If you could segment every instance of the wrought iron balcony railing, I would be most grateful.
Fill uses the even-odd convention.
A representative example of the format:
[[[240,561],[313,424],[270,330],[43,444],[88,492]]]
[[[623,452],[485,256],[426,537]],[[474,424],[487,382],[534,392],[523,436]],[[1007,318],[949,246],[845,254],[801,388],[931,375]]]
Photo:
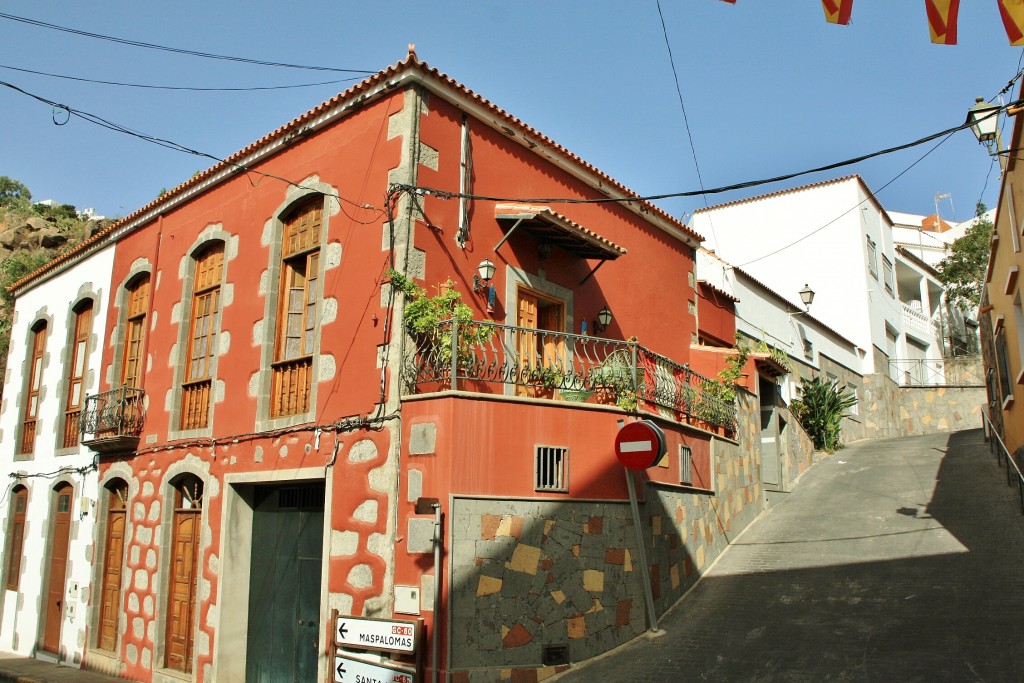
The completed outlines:
[[[94,395],[87,396],[80,420],[82,443],[101,453],[136,450],[145,420],[144,390],[128,387],[120,388]]]
[[[679,422],[702,423],[734,432],[736,424],[735,400],[723,400],[717,382],[636,343],[595,337],[476,321],[467,323],[450,320],[439,323],[434,330],[416,339],[416,352],[406,359],[403,370],[403,384],[408,393],[420,393],[455,390],[567,401],[610,404],[629,409],[643,408]]]

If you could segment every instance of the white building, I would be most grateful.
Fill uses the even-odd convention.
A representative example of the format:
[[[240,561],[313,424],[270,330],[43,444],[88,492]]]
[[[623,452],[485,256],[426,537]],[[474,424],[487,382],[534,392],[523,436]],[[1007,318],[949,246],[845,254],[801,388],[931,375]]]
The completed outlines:
[[[93,571],[93,540],[98,482],[92,451],[79,444],[79,421],[86,394],[98,394],[114,249],[110,245],[70,264],[55,261],[50,274],[17,296],[0,420],[0,470],[4,489],[0,499],[0,528],[4,529],[3,565],[0,569],[3,591],[0,601],[0,650],[52,658],[76,664],[81,661],[86,637],[86,610]]]
[[[864,375],[876,374],[906,381],[907,362],[941,364],[942,352],[941,339],[923,315],[937,310],[936,288],[942,293],[936,278],[895,248],[893,222],[859,176],[854,175],[697,210],[692,218],[692,227],[703,234],[715,236],[717,254],[771,290],[793,300],[806,283],[815,293],[813,317],[840,338],[850,341],[859,360],[859,368],[852,368]],[[897,272],[905,279],[901,286],[897,281]]]

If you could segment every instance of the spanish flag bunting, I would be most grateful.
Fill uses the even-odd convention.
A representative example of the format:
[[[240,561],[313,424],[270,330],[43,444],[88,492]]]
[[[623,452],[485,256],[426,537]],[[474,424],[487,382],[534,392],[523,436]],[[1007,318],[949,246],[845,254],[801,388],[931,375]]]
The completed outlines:
[[[827,22],[836,24],[845,25],[849,24],[852,8],[853,0],[822,0],[822,4]]]
[[[1024,45],[1024,0],[998,0],[1000,12],[1008,37],[1012,46],[1019,46]]]
[[[957,44],[957,18],[959,6],[959,0],[925,0],[927,14],[931,36],[931,42],[938,44],[953,45]]]

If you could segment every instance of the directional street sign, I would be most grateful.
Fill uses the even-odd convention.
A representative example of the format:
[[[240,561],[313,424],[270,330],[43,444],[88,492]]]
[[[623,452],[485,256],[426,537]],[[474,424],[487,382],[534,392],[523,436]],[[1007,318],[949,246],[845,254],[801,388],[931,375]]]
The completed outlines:
[[[414,653],[417,645],[417,623],[408,621],[384,620],[350,617],[337,617],[336,642],[343,647],[372,650],[380,650],[404,653]]]
[[[337,683],[416,683],[415,674],[409,671],[388,667],[378,664],[371,663],[339,655],[335,657],[334,668],[335,676],[333,680]]]

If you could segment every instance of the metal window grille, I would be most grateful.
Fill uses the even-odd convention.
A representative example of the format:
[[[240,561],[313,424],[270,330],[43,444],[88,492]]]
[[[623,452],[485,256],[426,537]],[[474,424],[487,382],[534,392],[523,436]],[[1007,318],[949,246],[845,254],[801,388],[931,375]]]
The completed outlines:
[[[680,483],[685,484],[692,484],[692,450],[689,446],[680,445],[679,455],[680,471]]]
[[[553,491],[568,492],[568,447],[535,446],[535,491]]]

